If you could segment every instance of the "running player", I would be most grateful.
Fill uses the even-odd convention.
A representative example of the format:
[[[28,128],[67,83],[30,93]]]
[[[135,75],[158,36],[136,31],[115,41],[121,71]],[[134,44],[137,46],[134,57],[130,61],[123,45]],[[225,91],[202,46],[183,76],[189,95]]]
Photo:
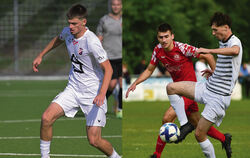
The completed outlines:
[[[40,132],[40,142],[41,158],[49,158],[50,149],[50,145],[52,138],[52,127],[54,122],[59,118],[64,115],[68,117],[74,117],[80,107],[85,115],[86,121],[86,128],[88,140],[90,144],[98,149],[111,158],[120,158],[110,143],[101,137],[101,129],[105,126],[106,122],[107,103],[105,97],[112,74],[112,68],[107,57],[107,55],[96,35],[86,28],[87,16],[87,9],[78,3],[70,8],[67,14],[67,16],[69,27],[65,27],[60,35],[55,37],[33,61],[33,70],[38,73],[38,67],[41,63],[44,55],[64,42],[66,43],[68,53],[72,63],[72,67],[69,74],[69,81],[64,91],[57,95],[45,111],[42,116]]]
[[[198,123],[195,134],[196,138],[199,143],[204,154],[208,158],[215,158],[214,148],[212,144],[207,137],[207,133],[209,129],[213,124],[220,125],[225,114],[226,109],[229,107],[231,99],[231,94],[236,82],[238,78],[242,57],[242,46],[240,40],[232,33],[231,26],[231,20],[229,16],[220,12],[216,12],[211,19],[210,24],[212,29],[212,33],[219,41],[219,49],[211,49],[199,48],[196,52],[197,55],[206,54],[217,54],[216,68],[214,72],[207,70],[206,72],[210,73],[210,76],[207,82],[193,82],[189,81],[183,82],[174,82],[167,85],[167,93],[169,97],[171,104],[175,109],[178,118],[182,124],[181,125],[187,124],[188,121],[186,115],[181,114],[186,112],[183,111],[184,107],[183,100],[181,96],[187,97],[201,103],[205,104],[205,107],[202,113],[202,116]],[[227,152],[227,157],[230,158],[232,152],[231,150]],[[185,133],[186,126],[183,126],[181,133]],[[227,148],[231,144],[224,144],[223,147]]]
[[[135,90],[136,86],[137,85],[145,80],[150,77],[157,65],[160,60],[163,63],[168,71],[169,71],[174,82],[183,81],[196,81],[195,70],[194,72],[193,64],[191,59],[195,57],[195,52],[196,48],[187,44],[184,44],[173,40],[174,36],[170,25],[165,23],[166,24],[161,24],[158,28],[158,32],[157,37],[160,44],[157,45],[154,50],[152,56],[150,63],[147,68],[139,77],[129,88],[125,96],[128,97],[129,92]],[[200,117],[200,115],[198,111],[198,107],[197,103],[187,98],[183,97],[185,101],[185,109],[189,119],[191,123],[188,124],[189,130],[188,132],[191,132],[197,124]],[[154,158],[159,158],[164,148],[166,143],[161,141],[160,137],[158,136],[156,147],[156,151],[154,153],[151,157]],[[163,119],[163,123],[168,122],[173,122],[176,116],[174,111],[171,106],[165,113]],[[225,141],[225,135],[224,135],[218,131],[212,126],[209,132],[210,136],[223,142]],[[197,58],[204,58],[208,63],[213,70],[215,67],[215,62],[212,55],[207,54],[205,55],[198,55]]]

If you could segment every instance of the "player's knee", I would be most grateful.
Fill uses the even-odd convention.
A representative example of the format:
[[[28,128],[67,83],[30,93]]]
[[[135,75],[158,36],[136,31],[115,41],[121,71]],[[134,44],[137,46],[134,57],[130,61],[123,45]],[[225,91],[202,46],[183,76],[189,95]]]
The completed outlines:
[[[53,124],[52,117],[51,119],[47,113],[43,113],[41,120],[42,120],[42,125],[45,126],[49,126]]]
[[[169,83],[166,88],[167,92],[167,94],[171,94],[170,95],[174,93],[175,88],[174,87],[174,83]]]
[[[172,122],[174,122],[172,118],[173,118],[171,115],[172,114],[166,115],[168,116],[164,115],[162,119],[162,124]]]
[[[97,148],[100,141],[99,140],[97,137],[89,137],[89,139],[88,140],[90,145],[96,147]]]
[[[204,135],[201,130],[196,129],[195,132],[195,137],[198,142],[203,142],[204,140]]]

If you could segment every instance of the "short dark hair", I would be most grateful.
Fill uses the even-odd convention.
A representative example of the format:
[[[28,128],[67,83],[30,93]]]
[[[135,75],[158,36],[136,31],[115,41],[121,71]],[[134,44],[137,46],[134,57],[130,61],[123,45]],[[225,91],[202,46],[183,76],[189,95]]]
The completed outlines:
[[[210,25],[211,27],[214,23],[216,26],[228,25],[230,29],[231,27],[231,22],[232,24],[231,19],[228,15],[221,13],[223,12],[215,12],[213,16],[211,17],[210,21]]]
[[[170,31],[172,34],[172,29],[170,25],[167,23],[163,23],[159,25],[157,29],[157,32],[165,32]]]
[[[84,5],[78,4],[76,4],[72,6],[69,10],[67,14],[67,18],[70,19],[72,19],[76,17],[80,19],[88,18],[87,17],[87,11],[86,7],[82,6]]]

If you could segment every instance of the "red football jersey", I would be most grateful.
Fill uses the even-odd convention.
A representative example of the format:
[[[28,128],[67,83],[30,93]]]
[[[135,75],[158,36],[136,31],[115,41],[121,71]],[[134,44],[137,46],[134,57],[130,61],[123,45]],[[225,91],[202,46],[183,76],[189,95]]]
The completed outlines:
[[[194,47],[190,45],[181,43],[176,41],[174,41],[174,47],[171,51],[167,52],[162,48],[161,44],[158,44],[154,49],[150,63],[154,65],[157,65],[159,61],[161,61],[165,67],[167,71],[171,74],[171,76],[174,82],[181,81],[197,81],[196,78],[195,71],[193,66],[192,59],[194,56],[195,58],[198,56],[195,56],[195,51],[199,48]]]

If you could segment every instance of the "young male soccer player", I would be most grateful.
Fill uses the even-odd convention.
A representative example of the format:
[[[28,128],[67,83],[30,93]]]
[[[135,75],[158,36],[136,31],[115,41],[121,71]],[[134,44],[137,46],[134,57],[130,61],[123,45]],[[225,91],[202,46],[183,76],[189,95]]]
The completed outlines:
[[[212,33],[219,41],[220,48],[216,49],[211,49],[199,48],[196,52],[197,55],[204,53],[205,54],[211,53],[212,54],[217,54],[218,57],[216,63],[216,67],[214,72],[210,71],[210,76],[207,82],[203,83],[199,82],[193,82],[189,81],[183,82],[174,82],[167,85],[167,91],[171,104],[175,109],[179,120],[181,120],[182,126],[188,122],[186,115],[178,115],[185,112],[184,107],[183,100],[181,96],[187,97],[201,103],[205,104],[205,107],[202,113],[202,116],[198,123],[195,134],[196,138],[200,145],[202,150],[206,157],[210,158],[214,158],[215,154],[214,149],[212,144],[207,137],[207,133],[209,129],[213,124],[220,125],[225,114],[226,109],[230,106],[231,94],[237,80],[239,73],[242,57],[242,46],[240,40],[232,33],[231,26],[231,20],[229,16],[220,12],[216,12],[211,19],[210,24],[212,29]],[[231,150],[227,152],[227,157],[230,158],[232,152]],[[224,144],[224,147],[227,148],[231,144]],[[184,127],[182,132],[185,131],[185,127]]]
[[[60,35],[55,37],[33,61],[33,69],[36,73],[38,70],[38,65],[41,64],[43,56],[51,50],[61,44],[65,41],[72,64],[71,70],[69,74],[69,80],[65,90],[56,96],[50,105],[45,111],[42,116],[40,135],[40,149],[42,158],[49,158],[50,146],[52,138],[52,125],[58,118],[64,115],[68,117],[74,117],[80,107],[86,118],[86,128],[88,140],[90,144],[98,149],[111,158],[120,158],[110,143],[101,137],[101,128],[105,126],[106,120],[107,103],[105,97],[112,74],[112,69],[105,51],[96,35],[86,28],[87,16],[87,11],[85,7],[79,4],[78,4],[71,7],[67,15],[69,27],[65,27]]]
[[[164,23],[159,26],[158,29],[157,36],[159,43],[154,49],[150,63],[147,68],[139,77],[129,88],[127,91],[126,96],[127,98],[130,91],[134,91],[137,85],[145,80],[150,77],[157,65],[160,60],[163,63],[168,71],[169,71],[174,82],[183,81],[196,81],[195,70],[194,72],[193,64],[191,59],[195,57],[195,50],[198,50],[195,47],[175,41],[174,40],[174,35],[172,32],[171,25]],[[185,104],[185,109],[191,123],[196,126],[200,117],[198,110],[198,106],[196,102],[187,98],[183,97]],[[156,150],[151,157],[159,158],[164,148],[166,143],[161,141],[160,137],[158,135]],[[173,122],[176,116],[174,111],[171,106],[164,115],[163,119],[163,123],[168,122]],[[213,127],[212,126],[209,132],[209,135],[223,142],[225,141],[225,136]],[[198,55],[197,58],[204,58],[209,64],[212,69],[216,68],[215,67],[215,62],[212,55],[209,54],[205,55]],[[188,124],[189,132],[190,132],[195,128],[190,124]]]
[[[108,98],[112,93],[118,82],[120,89],[119,87],[118,98],[118,109],[117,114],[116,112],[117,117],[122,117],[122,0],[111,0],[111,8],[112,10],[109,14],[105,15],[100,19],[99,24],[97,28],[97,34],[98,38],[102,41],[103,46],[106,51],[112,67],[113,69],[113,73],[111,81],[109,85],[109,86],[106,97]]]

